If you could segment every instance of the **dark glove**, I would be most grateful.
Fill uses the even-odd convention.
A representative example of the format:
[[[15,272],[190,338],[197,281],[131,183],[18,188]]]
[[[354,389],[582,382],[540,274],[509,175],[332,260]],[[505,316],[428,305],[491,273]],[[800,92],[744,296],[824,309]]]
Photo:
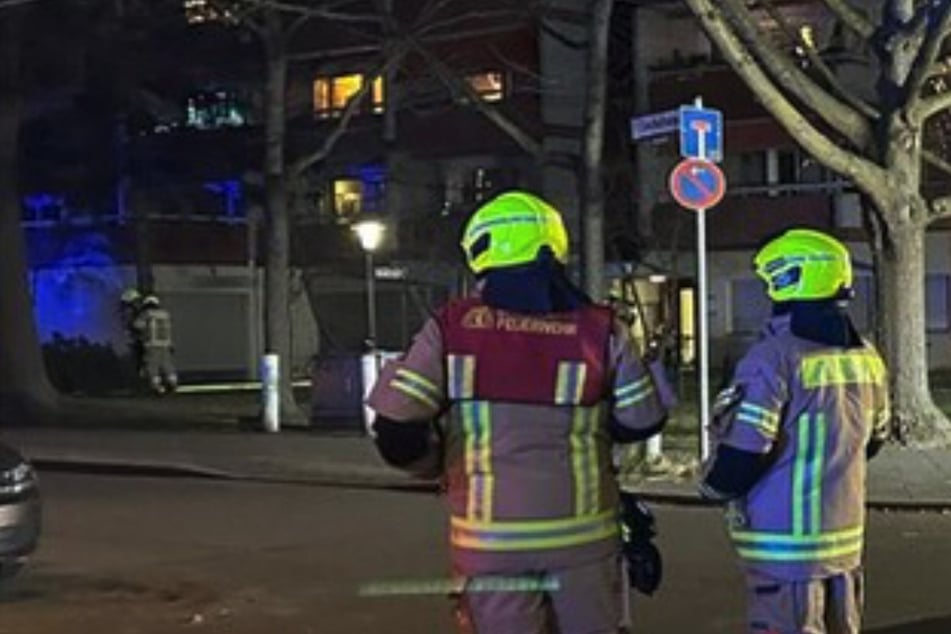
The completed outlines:
[[[656,521],[650,510],[634,494],[622,491],[620,495],[621,503],[622,551],[628,565],[628,579],[630,586],[645,595],[651,595],[660,587],[663,571],[662,558],[658,549],[651,541],[656,535]]]

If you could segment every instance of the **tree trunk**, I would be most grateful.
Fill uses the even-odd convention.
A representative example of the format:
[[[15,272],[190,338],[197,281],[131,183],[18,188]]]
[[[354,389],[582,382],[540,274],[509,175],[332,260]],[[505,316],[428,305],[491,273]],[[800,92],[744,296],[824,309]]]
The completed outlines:
[[[894,432],[901,441],[917,446],[940,445],[951,441],[951,424],[934,403],[929,389],[926,342],[925,267],[925,225],[914,222],[890,226],[881,259],[881,279],[884,315],[881,321],[884,338],[884,350],[890,373]]]
[[[289,274],[290,252],[288,205],[288,189],[285,152],[286,124],[286,93],[288,60],[285,37],[278,11],[270,10],[267,20],[267,32],[265,45],[267,58],[266,93],[266,154],[264,167],[266,195],[265,314],[265,347],[267,353],[278,354],[280,361],[280,421],[302,423],[303,416],[294,399],[291,380],[292,355],[291,350],[289,296]]]
[[[19,419],[23,416],[43,416],[55,411],[56,394],[48,380],[38,340],[33,307],[27,284],[27,256],[18,191],[17,172],[20,117],[19,70],[20,35],[19,22],[13,9],[0,18],[0,254],[0,372],[0,419]]]
[[[606,107],[608,38],[613,0],[592,0],[589,7],[591,16],[587,64],[587,93],[585,106],[583,160],[582,201],[582,223],[584,235],[584,254],[583,277],[587,293],[595,300],[602,300],[604,292],[604,189],[602,176],[605,111]]]

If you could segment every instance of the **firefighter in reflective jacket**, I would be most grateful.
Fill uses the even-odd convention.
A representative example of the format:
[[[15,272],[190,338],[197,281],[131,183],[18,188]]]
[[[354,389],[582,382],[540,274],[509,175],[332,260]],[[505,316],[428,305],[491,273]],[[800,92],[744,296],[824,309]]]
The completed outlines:
[[[861,562],[863,547],[866,462],[887,438],[889,413],[886,373],[880,354],[858,336],[844,309],[845,299],[851,296],[852,270],[848,251],[838,240],[815,230],[790,229],[767,243],[754,257],[755,273],[765,281],[774,311],[761,336],[738,364],[730,387],[717,397],[712,428],[715,451],[699,488],[705,497],[727,502],[730,535],[747,575],[750,633],[858,634],[862,608]]]
[[[140,371],[148,381],[151,389],[158,394],[176,391],[178,380],[173,359],[174,351],[171,328],[171,317],[168,311],[162,307],[156,295],[147,295],[141,302],[141,307],[133,322],[133,327],[138,336],[142,353]]]
[[[501,194],[474,212],[463,234],[462,244],[469,266],[479,279],[475,296],[451,301],[426,323],[403,358],[385,366],[367,402],[377,413],[374,426],[377,446],[386,460],[420,475],[442,475],[448,492],[453,573],[462,579],[540,575],[556,582],[557,591],[520,592],[462,591],[456,613],[461,631],[481,634],[616,633],[621,615],[620,551],[617,488],[611,469],[611,443],[639,441],[660,431],[667,416],[653,378],[637,355],[629,334],[608,309],[594,304],[570,283],[564,271],[569,242],[559,213],[537,196],[517,191]]]

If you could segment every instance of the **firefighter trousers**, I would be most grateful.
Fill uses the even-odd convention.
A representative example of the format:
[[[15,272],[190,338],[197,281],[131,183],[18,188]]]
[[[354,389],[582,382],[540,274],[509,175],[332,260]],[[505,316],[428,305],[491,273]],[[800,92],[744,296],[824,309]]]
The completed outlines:
[[[863,603],[863,576],[860,568],[852,571],[825,578],[788,582],[757,575],[749,575],[747,580],[749,611],[749,634],[856,634],[860,632]]]
[[[456,618],[461,634],[616,634],[620,623],[622,598],[619,556],[612,555],[576,567],[532,573],[536,576],[557,580],[557,589],[546,592],[465,592],[458,600]]]

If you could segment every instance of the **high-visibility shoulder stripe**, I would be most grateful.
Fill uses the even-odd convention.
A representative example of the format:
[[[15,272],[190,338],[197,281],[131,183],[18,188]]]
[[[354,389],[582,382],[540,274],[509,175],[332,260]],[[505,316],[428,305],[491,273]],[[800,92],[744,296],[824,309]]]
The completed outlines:
[[[800,362],[800,373],[803,384],[807,389],[812,389],[829,386],[851,384],[883,384],[885,379],[885,370],[883,362],[879,356],[871,351],[864,350],[856,352],[806,355]]]
[[[580,362],[569,362],[565,361],[558,364],[558,369],[554,402],[558,405],[570,405],[579,404],[582,399],[587,369],[586,363]]]
[[[474,397],[475,377],[475,355],[447,355],[448,387],[449,398],[459,400],[470,399]]]

